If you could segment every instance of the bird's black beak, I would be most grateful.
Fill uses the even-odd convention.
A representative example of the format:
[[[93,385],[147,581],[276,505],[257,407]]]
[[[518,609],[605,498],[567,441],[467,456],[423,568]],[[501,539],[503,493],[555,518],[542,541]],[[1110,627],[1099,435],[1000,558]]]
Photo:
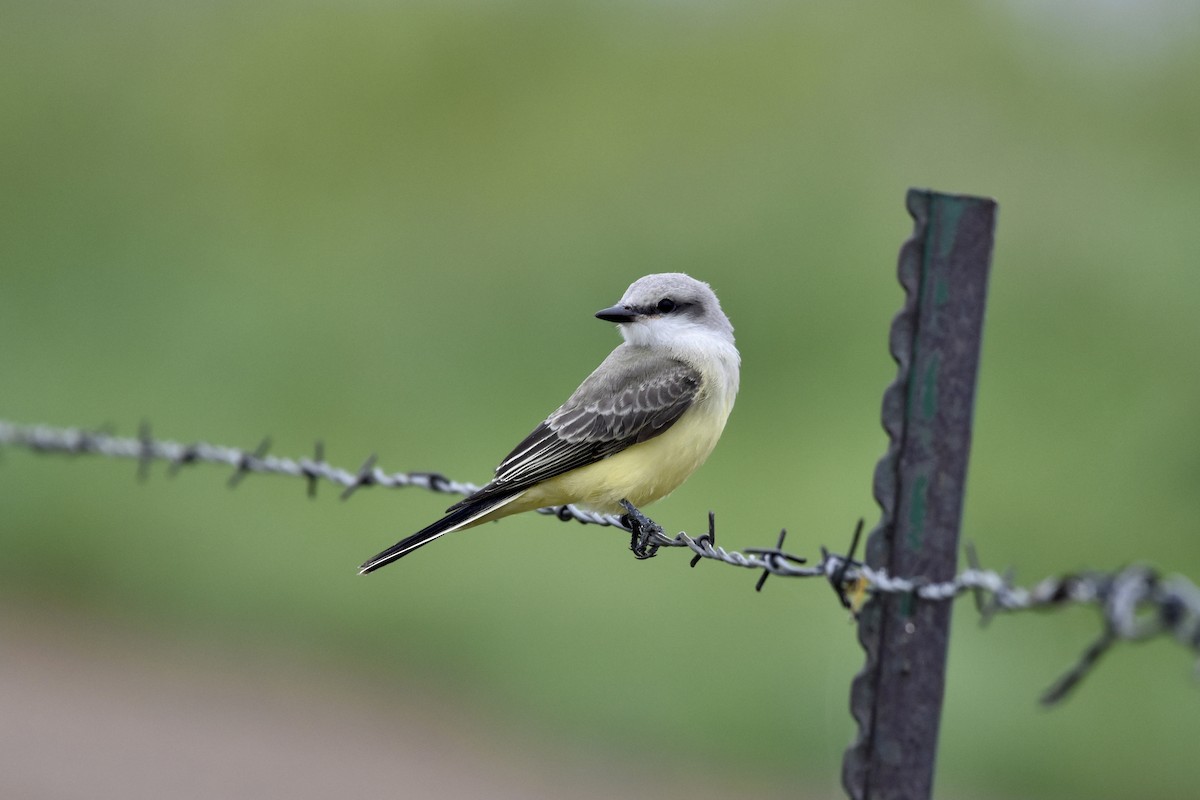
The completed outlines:
[[[622,305],[616,305],[596,312],[595,316],[599,319],[615,323],[626,323],[633,322],[638,316],[636,312]]]

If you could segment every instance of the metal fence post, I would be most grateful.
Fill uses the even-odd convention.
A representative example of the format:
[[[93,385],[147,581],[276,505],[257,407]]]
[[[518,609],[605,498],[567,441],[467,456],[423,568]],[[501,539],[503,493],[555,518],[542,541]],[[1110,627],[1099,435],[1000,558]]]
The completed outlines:
[[[906,205],[914,220],[914,233],[899,251],[899,278],[907,297],[891,328],[890,349],[898,365],[898,377],[884,394],[882,419],[892,442],[875,471],[874,494],[883,514],[867,545],[866,563],[894,575],[944,581],[955,575],[980,343],[997,204],[989,199],[910,189]],[[843,784],[853,800],[923,800],[931,796],[944,683],[951,603],[925,601],[909,595],[875,595],[860,612],[859,639],[866,652],[866,664],[851,686],[851,711],[859,726],[858,737],[844,755]]]

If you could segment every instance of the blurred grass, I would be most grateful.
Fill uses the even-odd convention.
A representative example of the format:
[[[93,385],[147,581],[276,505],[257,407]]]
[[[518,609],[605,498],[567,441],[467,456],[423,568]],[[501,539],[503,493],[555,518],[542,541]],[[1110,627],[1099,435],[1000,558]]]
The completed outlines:
[[[893,276],[896,250],[910,228],[901,201],[909,184],[992,195],[1002,203],[965,526],[990,565],[1017,565],[1020,578],[1144,559],[1197,577],[1199,415],[1200,107],[1194,101],[1200,37],[1195,16],[1181,14],[1133,48],[1122,28],[1062,21],[1025,6],[851,12],[722,3],[156,4],[130,0],[115,4],[5,3],[0,39],[0,210],[0,362],[6,419],[87,425],[151,420],[162,437],[251,445],[270,432],[280,453],[306,454],[317,436],[346,467],[377,450],[385,469],[435,469],[466,480],[484,480],[498,457],[571,390],[617,339],[590,316],[645,272],[683,270],[712,283],[737,327],[745,368],[739,404],[712,462],[653,513],[669,527],[697,530],[712,507],[728,547],[760,546],[787,525],[796,551],[843,545],[856,516],[875,517],[869,478],[883,447],[878,396],[894,374],[884,337],[900,298]],[[210,469],[136,485],[129,465],[4,454],[0,597],[136,619],[163,634],[277,641],[306,657],[395,672],[398,692],[436,685],[549,740],[639,755],[653,745],[676,763],[718,759],[836,796],[841,752],[850,739],[847,684],[862,662],[849,626],[821,588],[774,582],[755,597],[751,576],[712,566],[688,570],[679,554],[635,564],[614,534],[533,518],[450,538],[370,580],[353,577],[359,561],[439,513],[442,498],[377,491],[305,503],[300,484],[253,478],[233,494]],[[1166,644],[1117,650],[1065,708],[1043,714],[1034,698],[1096,632],[1090,613],[999,620],[981,633],[965,606],[957,617],[939,765],[942,793],[967,797],[1178,797],[1194,781],[1195,692],[1186,655]]]

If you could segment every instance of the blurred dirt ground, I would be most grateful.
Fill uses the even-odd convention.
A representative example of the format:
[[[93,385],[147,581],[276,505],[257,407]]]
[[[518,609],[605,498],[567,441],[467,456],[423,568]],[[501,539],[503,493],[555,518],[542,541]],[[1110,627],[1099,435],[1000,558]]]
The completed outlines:
[[[295,663],[284,654],[245,653],[231,648],[161,640],[73,616],[0,608],[0,797],[16,800],[247,798],[454,798],[523,799],[772,797],[770,787],[737,785],[709,775],[683,775],[647,756],[636,765],[611,758],[549,752],[450,702],[425,695],[411,697],[362,677]]]

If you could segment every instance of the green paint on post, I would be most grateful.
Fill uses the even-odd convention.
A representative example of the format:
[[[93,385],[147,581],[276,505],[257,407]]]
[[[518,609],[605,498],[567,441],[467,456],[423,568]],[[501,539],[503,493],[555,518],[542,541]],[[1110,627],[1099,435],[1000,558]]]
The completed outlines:
[[[921,406],[923,417],[926,421],[932,421],[937,411],[938,402],[937,387],[937,380],[939,369],[939,354],[935,353],[930,356],[928,364],[922,379]]]
[[[921,550],[925,526],[927,507],[927,489],[929,481],[927,475],[920,475],[915,478],[909,501],[908,539],[907,544],[911,550],[917,551]]]
[[[949,283],[943,278],[939,277],[935,283],[934,296],[935,305],[939,306],[944,305],[948,302],[950,295]]]
[[[934,232],[940,259],[946,259],[952,250],[958,235],[959,222],[967,206],[967,199],[958,197],[935,196],[934,201],[938,207],[935,214],[940,217],[939,224],[935,226]]]

